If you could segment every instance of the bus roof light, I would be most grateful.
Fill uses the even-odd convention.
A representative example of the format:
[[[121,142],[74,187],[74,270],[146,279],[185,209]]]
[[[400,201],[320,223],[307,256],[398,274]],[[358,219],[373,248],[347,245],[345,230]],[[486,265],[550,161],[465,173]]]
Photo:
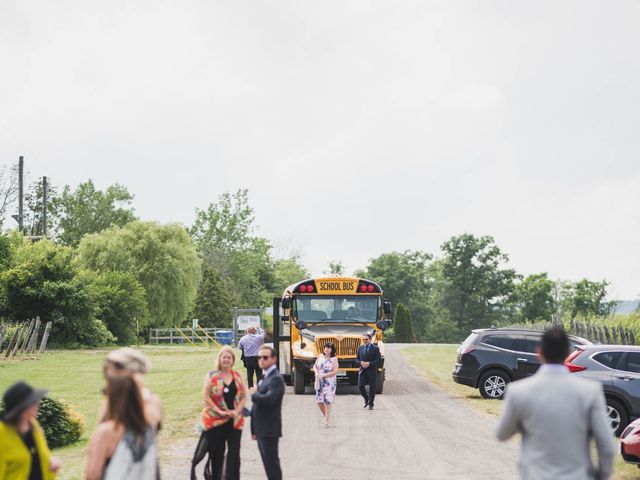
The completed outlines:
[[[307,290],[307,286],[305,285],[301,285],[299,288],[299,289],[301,293],[305,293]]]
[[[360,290],[363,294],[364,293],[367,291],[367,286],[363,284],[364,285],[361,285]]]
[[[314,289],[313,285],[307,285],[306,289],[308,293],[313,293],[314,291]]]
[[[370,293],[374,292],[375,288],[373,285],[369,284],[367,288],[368,292]]]

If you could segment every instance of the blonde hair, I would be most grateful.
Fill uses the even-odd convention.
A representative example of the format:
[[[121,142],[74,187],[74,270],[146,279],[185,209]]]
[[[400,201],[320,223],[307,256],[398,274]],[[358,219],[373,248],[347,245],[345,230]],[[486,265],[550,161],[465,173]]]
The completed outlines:
[[[215,367],[218,372],[221,368],[220,365],[220,361],[223,354],[225,353],[229,353],[233,360],[232,368],[236,360],[236,356],[234,350],[229,346],[225,346],[223,347],[222,347],[218,354]]]

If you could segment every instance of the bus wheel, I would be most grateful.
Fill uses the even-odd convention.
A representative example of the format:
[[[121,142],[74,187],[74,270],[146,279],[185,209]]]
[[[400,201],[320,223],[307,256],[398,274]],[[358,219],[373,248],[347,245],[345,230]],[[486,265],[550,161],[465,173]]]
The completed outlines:
[[[294,369],[293,375],[293,379],[294,393],[297,394],[305,394],[305,383],[304,372],[301,365],[296,365]]]
[[[376,394],[381,394],[383,393],[384,381],[385,379],[384,370],[382,371],[377,373],[376,386]]]

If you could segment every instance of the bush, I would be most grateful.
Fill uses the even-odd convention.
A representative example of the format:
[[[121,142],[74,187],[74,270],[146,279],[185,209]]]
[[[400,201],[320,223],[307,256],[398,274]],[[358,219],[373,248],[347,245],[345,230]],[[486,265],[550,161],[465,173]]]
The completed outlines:
[[[402,304],[397,304],[394,322],[395,341],[398,343],[416,343],[416,338],[412,324],[410,311]]]
[[[69,445],[78,441],[82,435],[84,428],[84,417],[73,409],[63,401],[51,396],[47,396],[42,399],[37,419],[44,431],[48,446],[53,449]],[[4,406],[0,401],[0,415],[4,414]]]

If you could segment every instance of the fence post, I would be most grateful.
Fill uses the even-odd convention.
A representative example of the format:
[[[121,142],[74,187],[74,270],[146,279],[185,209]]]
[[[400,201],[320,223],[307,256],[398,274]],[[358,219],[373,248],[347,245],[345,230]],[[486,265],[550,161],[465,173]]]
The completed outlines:
[[[622,326],[619,326],[618,329],[619,336],[620,338],[620,342],[621,344],[625,344],[625,340],[624,330]]]
[[[35,326],[27,345],[25,352],[30,353],[35,352],[35,346],[36,348],[38,334],[41,323],[40,317],[38,316],[37,315],[35,322]]]
[[[41,344],[39,349],[39,353],[43,353],[45,351],[48,339],[52,326],[52,322],[48,321],[46,325]]]
[[[23,323],[20,327],[18,331],[16,333],[16,341],[14,345],[13,344],[13,348],[9,353],[9,358],[14,357],[17,353],[22,342],[22,339],[28,327],[27,323]]]
[[[6,323],[5,325],[4,323],[0,325],[0,352],[2,352],[2,348],[4,340],[6,334],[7,328]]]
[[[23,335],[20,341],[20,343],[17,349],[17,354],[25,353],[24,352],[24,351],[26,347],[32,331],[35,324],[35,319],[32,319],[29,323],[28,328],[25,330]]]

